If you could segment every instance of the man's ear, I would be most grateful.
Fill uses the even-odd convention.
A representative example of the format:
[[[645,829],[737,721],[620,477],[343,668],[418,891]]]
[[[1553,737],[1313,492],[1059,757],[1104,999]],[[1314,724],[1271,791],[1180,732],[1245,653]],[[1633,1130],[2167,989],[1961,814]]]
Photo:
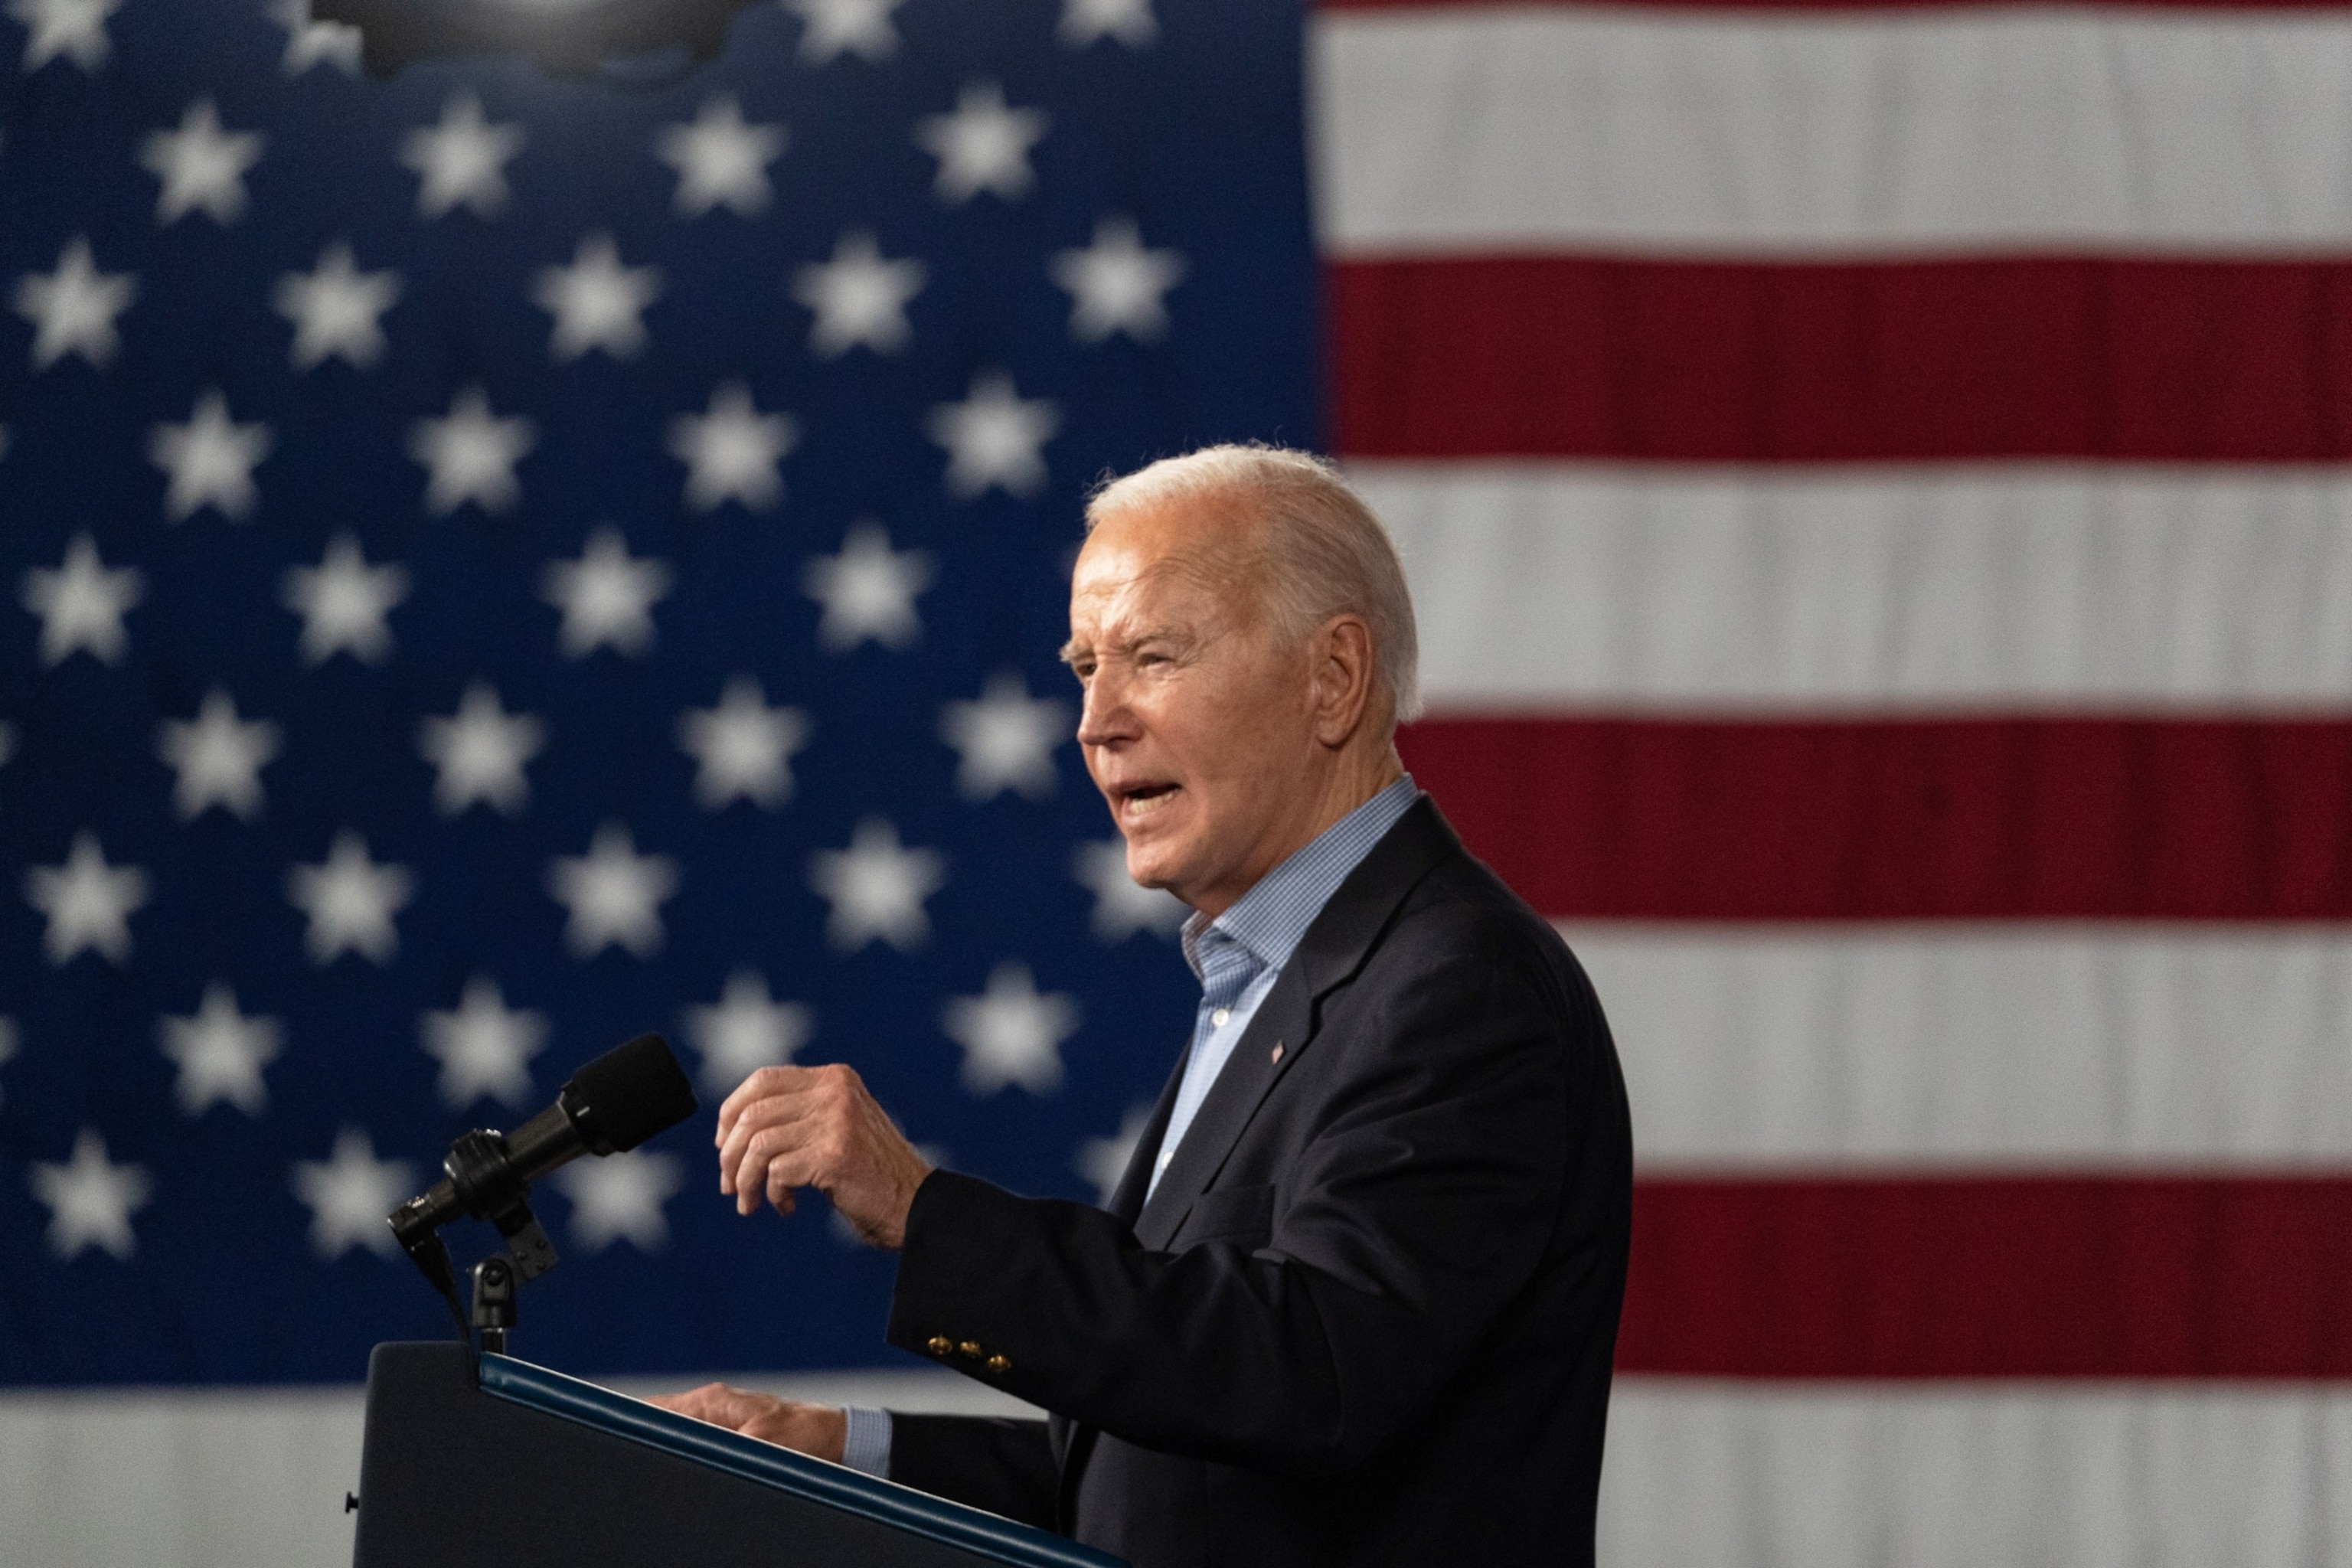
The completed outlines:
[[[1314,661],[1315,733],[1318,743],[1336,749],[1347,743],[1363,722],[1373,688],[1373,650],[1370,629],[1361,617],[1350,613],[1334,616],[1318,630],[1313,641]]]

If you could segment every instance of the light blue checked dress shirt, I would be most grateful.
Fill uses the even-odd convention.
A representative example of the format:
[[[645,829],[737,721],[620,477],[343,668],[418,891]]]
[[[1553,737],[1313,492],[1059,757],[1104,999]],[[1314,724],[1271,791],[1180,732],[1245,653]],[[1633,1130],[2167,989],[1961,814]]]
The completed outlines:
[[[1146,1194],[1157,1184],[1233,1050],[1312,923],[1349,876],[1420,796],[1409,773],[1382,789],[1277,866],[1214,921],[1195,912],[1181,928],[1182,954],[1203,988],[1184,1070]],[[844,1463],[872,1475],[887,1477],[891,1447],[891,1420],[887,1410],[853,1405],[848,1408]]]

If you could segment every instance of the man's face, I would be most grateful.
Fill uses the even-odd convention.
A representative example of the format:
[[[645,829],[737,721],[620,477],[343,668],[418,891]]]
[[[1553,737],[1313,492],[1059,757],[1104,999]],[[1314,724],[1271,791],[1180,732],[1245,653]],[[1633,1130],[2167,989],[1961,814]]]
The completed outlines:
[[[1169,889],[1196,908],[1218,914],[1294,847],[1290,840],[1314,810],[1318,756],[1307,653],[1280,645],[1264,626],[1256,593],[1234,568],[1251,552],[1216,517],[1175,504],[1115,514],[1097,527],[1079,555],[1073,580],[1070,643],[1064,652],[1086,689],[1078,736],[1088,769],[1127,842],[1128,870],[1139,883]],[[1221,537],[1226,543],[1223,563],[1203,547]]]

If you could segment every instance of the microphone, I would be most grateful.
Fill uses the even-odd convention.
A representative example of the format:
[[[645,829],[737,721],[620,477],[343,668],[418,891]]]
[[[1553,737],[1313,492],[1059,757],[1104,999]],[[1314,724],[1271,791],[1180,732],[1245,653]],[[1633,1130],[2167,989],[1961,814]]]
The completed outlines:
[[[436,1289],[455,1301],[455,1279],[438,1229],[461,1215],[491,1221],[507,1239],[519,1279],[528,1281],[555,1263],[554,1247],[528,1209],[529,1184],[584,1153],[601,1156],[629,1151],[694,1113],[698,1107],[690,1084],[664,1038],[650,1032],[636,1037],[583,1066],[560,1090],[554,1103],[508,1134],[493,1130],[473,1130],[457,1140],[444,1163],[445,1179],[393,1212],[387,1219],[401,1245]]]

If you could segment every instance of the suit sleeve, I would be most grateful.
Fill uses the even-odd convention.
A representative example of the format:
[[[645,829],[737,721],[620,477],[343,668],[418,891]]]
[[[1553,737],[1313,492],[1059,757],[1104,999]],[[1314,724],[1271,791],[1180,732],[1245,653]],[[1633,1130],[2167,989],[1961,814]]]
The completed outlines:
[[[1310,1048],[1346,1052],[1310,1139],[1284,1181],[1269,1240],[1255,1250],[1213,1239],[1175,1253],[1147,1250],[1118,1217],[1076,1203],[1020,1198],[972,1178],[941,1171],[926,1179],[911,1210],[888,1331],[891,1342],[919,1352],[936,1337],[1006,1360],[990,1381],[1018,1395],[1144,1447],[1301,1476],[1343,1474],[1381,1451],[1442,1389],[1539,1266],[1556,1222],[1571,1137],[1597,1085],[1592,1042],[1575,1034],[1601,1028],[1596,1006],[1580,1021],[1525,937],[1491,931],[1428,966],[1344,1038],[1319,1037]]]
[[[889,1480],[1049,1531],[1056,1528],[1058,1473],[1043,1421],[893,1413]]]

